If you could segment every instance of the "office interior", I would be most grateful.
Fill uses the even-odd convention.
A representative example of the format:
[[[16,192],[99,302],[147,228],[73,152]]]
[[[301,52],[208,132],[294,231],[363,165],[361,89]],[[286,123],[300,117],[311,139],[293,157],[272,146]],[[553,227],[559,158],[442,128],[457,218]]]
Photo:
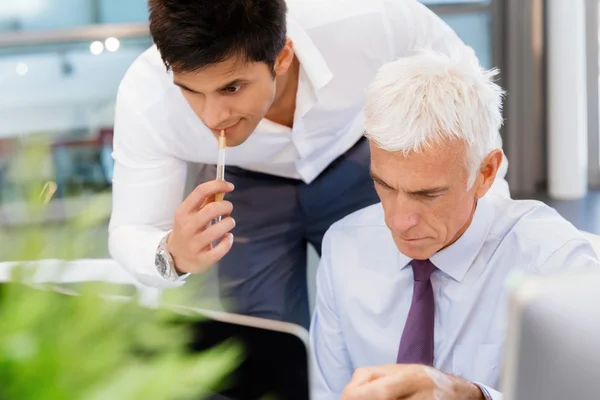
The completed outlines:
[[[33,257],[46,260],[72,258],[88,260],[93,265],[109,259],[107,239],[112,171],[111,157],[115,99],[120,80],[134,59],[152,44],[148,29],[146,0],[2,0],[0,4],[0,240],[0,261],[16,261]],[[505,122],[501,132],[509,165],[507,178],[513,197],[539,199],[549,204],[582,231],[600,235],[600,53],[599,0],[421,0],[452,27],[463,40],[474,49],[484,67],[500,69],[500,84],[507,92],[504,108]],[[43,235],[44,243],[28,253],[21,240],[34,231]],[[314,280],[318,259],[314,251],[309,251],[309,290],[314,300]],[[218,296],[215,278],[209,276],[202,297],[210,299]],[[45,196],[30,189],[41,186],[50,195],[42,208],[30,205]],[[188,190],[192,188],[200,165],[189,165]],[[78,225],[77,237],[70,235],[72,224]]]
[[[120,80],[133,60],[152,44],[147,27],[146,0],[35,0],[24,2],[9,0],[0,5],[0,166],[0,224],[16,233],[34,222],[23,206],[25,188],[32,179],[56,183],[56,190],[45,212],[33,218],[51,233],[85,211],[92,197],[105,202],[110,198],[112,161],[110,156],[115,97]],[[559,9],[560,2],[533,0],[423,0],[425,4],[444,19],[477,54],[483,67],[500,69],[500,83],[507,93],[504,106],[505,123],[502,132],[505,152],[509,160],[508,179],[513,197],[542,199],[553,207],[580,229],[600,234],[600,143],[598,85],[598,1],[587,0],[566,19]],[[105,207],[105,223],[89,229],[90,243],[81,256],[87,258],[105,258],[109,256],[106,244],[109,209]],[[18,162],[29,145],[40,140],[50,147],[34,170],[25,173]],[[188,188],[192,187],[199,166],[190,165]],[[55,258],[59,249],[49,246],[46,258]],[[309,255],[313,269],[318,261],[312,251]]]

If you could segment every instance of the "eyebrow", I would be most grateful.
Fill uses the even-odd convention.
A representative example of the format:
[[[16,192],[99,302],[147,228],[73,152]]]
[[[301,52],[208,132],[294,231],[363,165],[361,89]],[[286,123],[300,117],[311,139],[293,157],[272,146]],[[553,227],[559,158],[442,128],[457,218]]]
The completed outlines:
[[[422,189],[414,191],[407,191],[406,193],[410,195],[417,196],[426,196],[430,195],[439,194],[448,191],[450,187],[448,186],[442,186],[438,187],[435,187]],[[380,178],[375,174],[371,170],[370,174],[373,181],[385,187],[393,190],[397,190]]]
[[[376,175],[373,171],[370,171],[370,175],[373,181],[387,188],[396,190],[392,187],[392,186],[388,184],[383,180]]]
[[[444,186],[442,187],[438,187],[422,189],[421,190],[413,191],[406,192],[407,194],[417,196],[426,196],[438,194],[445,192],[449,190],[449,186]]]
[[[222,91],[229,87],[234,86],[247,82],[247,80],[243,79],[236,79],[218,88],[217,91]],[[174,79],[174,84],[190,92],[199,94],[202,93],[192,89],[186,85],[182,83],[175,80]]]
[[[194,93],[200,93],[190,88],[184,84],[174,80],[174,83],[175,85],[180,87],[181,88]]]

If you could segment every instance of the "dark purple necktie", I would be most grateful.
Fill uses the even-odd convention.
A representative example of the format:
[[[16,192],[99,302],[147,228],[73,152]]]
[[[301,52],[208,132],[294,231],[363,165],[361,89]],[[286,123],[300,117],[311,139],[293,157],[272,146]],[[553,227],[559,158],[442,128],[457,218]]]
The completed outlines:
[[[430,278],[436,267],[428,260],[412,260],[411,265],[413,270],[414,280],[414,290],[411,305],[398,350],[397,363],[406,364],[416,364],[433,365],[435,305],[433,291]]]

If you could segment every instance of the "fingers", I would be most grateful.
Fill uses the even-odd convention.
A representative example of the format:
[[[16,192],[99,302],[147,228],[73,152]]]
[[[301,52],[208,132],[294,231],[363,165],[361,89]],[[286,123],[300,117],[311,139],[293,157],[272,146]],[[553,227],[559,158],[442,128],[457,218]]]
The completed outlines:
[[[213,225],[196,235],[185,239],[179,246],[175,245],[175,251],[170,250],[178,269],[183,272],[200,273],[205,271],[217,262],[221,260],[231,249],[233,242],[233,235],[229,232],[235,225],[235,221],[229,217],[220,222]],[[216,242],[221,239],[217,245],[211,248],[211,244]]]
[[[201,251],[211,244],[231,231],[235,226],[235,221],[232,217],[228,217],[215,224],[210,226],[206,229],[202,231],[197,234],[194,240],[196,244],[198,251]]]
[[[370,368],[357,368],[354,372],[350,382],[348,383],[347,388],[351,388],[353,387],[360,386],[376,378]]]
[[[198,210],[206,199],[214,197],[217,193],[228,193],[234,190],[234,185],[226,181],[214,180],[198,185],[182,203],[179,209],[184,213],[190,213],[193,211]]]
[[[233,241],[233,234],[228,233],[216,239],[221,239],[217,245],[212,248],[208,247],[198,251],[197,255],[194,259],[193,265],[185,272],[200,273],[204,272],[220,260],[229,252],[232,247]]]
[[[232,233],[227,233],[226,235],[222,236],[221,241],[214,247],[205,253],[205,261],[207,265],[211,265],[219,261],[228,253],[232,246],[234,237]]]
[[[420,364],[394,364],[378,366],[372,369],[373,374],[377,376],[377,380],[384,380],[379,385],[400,398],[412,395],[423,390],[428,390],[431,386],[431,379],[427,371],[434,369]]]
[[[377,398],[373,397],[373,389],[371,385],[371,382],[381,377],[381,375],[375,371],[376,367],[373,368],[357,368],[354,373],[350,381],[345,388],[344,392],[342,394],[341,400],[365,400],[370,399],[377,400]]]
[[[423,374],[418,371],[423,366],[399,365],[387,365],[365,368],[360,368],[356,370],[350,382],[346,387],[341,400],[360,400],[399,399],[408,398],[420,390],[424,381],[418,376]]]
[[[398,386],[395,376],[384,376],[359,386],[347,387],[347,388],[342,395],[342,400],[389,400],[402,399],[408,396],[402,388]]]
[[[231,202],[227,201],[223,201],[219,202],[212,202],[206,205],[200,210],[190,215],[187,224],[191,234],[194,235],[201,231],[205,230],[211,221],[220,216],[227,216],[231,214],[233,210],[233,206]]]
[[[214,202],[215,193],[227,193],[233,191],[233,185],[223,181],[212,181],[200,185],[187,197],[177,209],[173,223],[173,228],[167,243],[168,249],[172,256],[178,269],[183,272],[199,273],[204,271],[220,259],[232,248],[232,237],[229,233],[235,226],[235,221],[229,216],[233,210],[233,204],[228,201]],[[211,225],[211,221],[221,216],[226,217],[218,223]],[[211,243],[218,241],[223,238],[217,246],[211,247]]]

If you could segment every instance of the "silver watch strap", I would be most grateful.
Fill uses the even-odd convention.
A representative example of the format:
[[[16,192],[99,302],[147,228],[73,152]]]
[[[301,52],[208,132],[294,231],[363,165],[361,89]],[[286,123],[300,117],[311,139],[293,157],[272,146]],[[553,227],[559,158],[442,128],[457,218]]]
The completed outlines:
[[[167,248],[167,243],[168,233],[161,240],[157,249],[155,261],[155,266],[163,279],[174,282],[179,280],[188,276],[186,275],[180,276],[177,272],[175,268],[175,264],[173,259]]]

